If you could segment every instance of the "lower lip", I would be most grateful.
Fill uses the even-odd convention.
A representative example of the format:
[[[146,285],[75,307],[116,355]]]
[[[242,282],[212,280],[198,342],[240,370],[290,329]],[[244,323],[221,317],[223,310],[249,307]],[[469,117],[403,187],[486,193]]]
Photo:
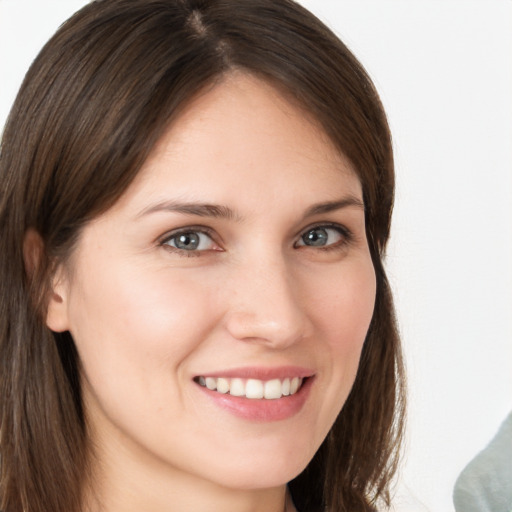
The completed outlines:
[[[314,378],[310,377],[305,380],[298,392],[293,395],[288,396],[284,396],[278,399],[250,399],[243,397],[238,397],[213,391],[196,383],[202,392],[218,406],[225,409],[234,415],[241,418],[253,421],[269,422],[283,420],[290,418],[297,414],[303,407],[309,395],[313,382]]]

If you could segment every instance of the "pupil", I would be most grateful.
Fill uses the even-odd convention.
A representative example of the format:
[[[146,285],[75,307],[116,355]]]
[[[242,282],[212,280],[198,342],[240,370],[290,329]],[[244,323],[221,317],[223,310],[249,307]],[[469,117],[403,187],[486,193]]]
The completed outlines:
[[[199,244],[199,236],[194,233],[184,233],[179,235],[176,239],[175,243],[177,248],[188,250],[196,249]]]
[[[328,237],[326,230],[321,228],[317,228],[308,232],[303,236],[303,240],[306,245],[315,246],[322,246],[326,244]]]

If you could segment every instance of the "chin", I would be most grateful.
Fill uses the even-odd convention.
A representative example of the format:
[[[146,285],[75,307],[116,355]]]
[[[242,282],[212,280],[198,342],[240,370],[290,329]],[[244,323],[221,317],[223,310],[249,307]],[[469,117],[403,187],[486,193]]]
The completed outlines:
[[[298,457],[298,454],[290,455],[280,452],[275,452],[270,456],[255,458],[248,455],[228,466],[225,459],[219,468],[211,473],[209,479],[224,487],[236,489],[254,490],[259,489],[279,487],[286,484],[297,476],[306,468],[314,454]]]

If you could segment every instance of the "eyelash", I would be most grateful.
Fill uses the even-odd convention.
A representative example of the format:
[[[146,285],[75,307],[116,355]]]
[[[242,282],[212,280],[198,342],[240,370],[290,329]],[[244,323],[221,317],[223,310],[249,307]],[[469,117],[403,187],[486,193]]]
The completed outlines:
[[[353,240],[353,234],[349,229],[339,224],[325,223],[320,223],[308,227],[300,232],[297,236],[299,240],[294,243],[294,248],[306,248],[319,250],[325,252],[342,249],[349,245]],[[189,226],[166,234],[159,240],[158,244],[167,250],[180,256],[187,257],[197,257],[207,250],[187,250],[172,246],[168,243],[183,234],[203,234],[208,236],[215,245],[215,232],[209,228],[202,226]],[[324,246],[314,246],[303,244],[297,245],[298,241],[303,239],[304,235],[316,229],[329,229],[337,231],[341,237],[340,241]]]

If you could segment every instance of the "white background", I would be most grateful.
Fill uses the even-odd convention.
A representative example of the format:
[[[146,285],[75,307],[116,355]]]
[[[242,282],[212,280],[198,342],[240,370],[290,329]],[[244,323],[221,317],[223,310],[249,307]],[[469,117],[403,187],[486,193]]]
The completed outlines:
[[[468,461],[491,439],[512,406],[512,0],[302,0],[304,4],[327,22],[359,57],[375,81],[387,110],[394,137],[398,180],[393,234],[388,259],[388,270],[395,294],[408,367],[409,389],[408,441],[397,493],[396,508],[405,511],[453,512],[451,495],[455,479]],[[61,22],[86,1],[82,0],[0,0],[0,125],[2,125],[29,63]]]

